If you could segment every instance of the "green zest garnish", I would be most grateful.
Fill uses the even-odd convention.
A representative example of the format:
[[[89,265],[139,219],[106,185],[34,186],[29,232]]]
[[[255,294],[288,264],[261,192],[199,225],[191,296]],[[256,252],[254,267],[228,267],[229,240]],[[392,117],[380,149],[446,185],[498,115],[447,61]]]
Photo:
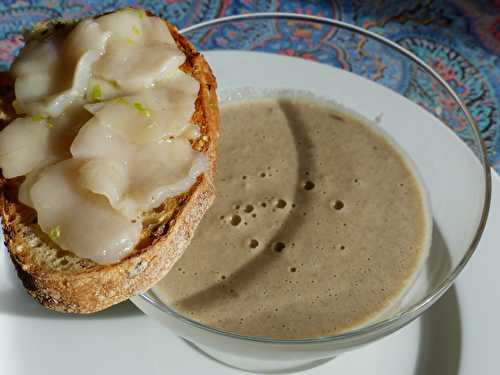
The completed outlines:
[[[54,127],[54,123],[52,121],[50,117],[45,116],[41,114],[37,114],[30,117],[34,121],[40,121],[45,120],[45,125],[50,129]]]
[[[140,35],[141,33],[140,29],[135,25],[133,25],[132,28],[132,32],[136,35]]]
[[[91,100],[95,102],[100,101],[102,98],[102,90],[100,85],[97,84],[93,86],[91,93]]]
[[[134,44],[134,41],[130,38],[128,38],[126,39],[129,44]]]
[[[151,115],[150,111],[148,108],[144,107],[142,103],[138,102],[134,102],[133,104],[135,109],[137,109],[142,114],[147,117],[150,117]]]
[[[54,240],[60,237],[61,233],[60,227],[61,226],[57,225],[50,230],[49,235],[52,240]]]
[[[142,9],[136,9],[136,10],[138,14],[139,19],[142,19],[140,20],[144,19],[145,15],[145,11]]]
[[[33,121],[41,121],[45,119],[46,119],[46,117],[40,114],[36,114],[38,115],[34,115],[31,117]]]

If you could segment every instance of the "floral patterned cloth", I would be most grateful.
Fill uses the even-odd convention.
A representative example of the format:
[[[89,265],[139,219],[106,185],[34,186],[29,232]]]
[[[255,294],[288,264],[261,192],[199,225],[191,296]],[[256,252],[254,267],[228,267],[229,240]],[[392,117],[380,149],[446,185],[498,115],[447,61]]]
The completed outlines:
[[[120,0],[116,1],[47,0],[2,0],[0,4],[0,70],[6,70],[21,46],[21,30],[37,22],[54,18],[75,19],[108,11],[128,5],[137,5],[174,22],[179,28],[222,16],[254,12],[273,11],[291,12],[318,15],[338,19],[361,26],[385,36],[413,52],[436,69],[465,101],[477,122],[487,146],[490,160],[498,172],[500,172],[500,0],[431,0],[371,1],[355,0],[351,1],[331,0],[304,1],[294,0],[253,0],[186,0],[140,1]],[[313,49],[304,51],[302,55],[325,53]],[[412,84],[407,80],[399,80],[403,83]]]

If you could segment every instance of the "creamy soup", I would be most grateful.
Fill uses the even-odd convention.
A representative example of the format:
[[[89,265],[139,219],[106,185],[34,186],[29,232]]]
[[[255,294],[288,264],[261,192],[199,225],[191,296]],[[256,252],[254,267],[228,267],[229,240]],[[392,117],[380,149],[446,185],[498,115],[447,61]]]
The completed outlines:
[[[339,333],[366,323],[378,315],[400,296],[418,271],[428,247],[430,225],[424,191],[406,158],[374,126],[328,103],[304,98],[283,98],[275,97],[232,103],[222,106],[220,153],[216,185],[218,196],[213,206],[198,228],[192,244],[173,269],[155,288],[155,292],[170,306],[183,315],[212,327],[244,335],[289,338],[319,337]]]

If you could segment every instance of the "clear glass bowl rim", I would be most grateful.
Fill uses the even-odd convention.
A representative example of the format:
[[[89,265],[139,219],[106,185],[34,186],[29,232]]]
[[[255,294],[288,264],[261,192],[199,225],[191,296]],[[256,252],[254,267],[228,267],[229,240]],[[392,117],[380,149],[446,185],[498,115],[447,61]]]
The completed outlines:
[[[481,217],[475,234],[465,254],[453,271],[422,300],[404,311],[384,320],[344,333],[332,336],[298,339],[280,339],[258,336],[246,336],[213,328],[183,316],[148,296],[147,292],[139,295],[139,297],[163,312],[187,324],[211,333],[237,339],[253,342],[294,345],[330,343],[353,340],[369,340],[369,337],[383,335],[385,331],[391,331],[401,328],[415,319],[419,316],[445,293],[465,266],[475,251],[485,228],[490,206],[491,196],[491,174],[486,149],[477,125],[466,105],[441,76],[422,60],[412,53],[396,43],[380,35],[363,28],[342,21],[316,16],[292,13],[270,12],[261,12],[223,17],[199,23],[180,30],[181,34],[198,31],[202,29],[234,22],[262,20],[281,20],[304,21],[326,25],[350,31],[365,36],[383,44],[400,53],[416,64],[440,83],[451,96],[464,114],[473,131],[474,139],[480,146],[480,155],[479,159],[484,173],[484,200]]]

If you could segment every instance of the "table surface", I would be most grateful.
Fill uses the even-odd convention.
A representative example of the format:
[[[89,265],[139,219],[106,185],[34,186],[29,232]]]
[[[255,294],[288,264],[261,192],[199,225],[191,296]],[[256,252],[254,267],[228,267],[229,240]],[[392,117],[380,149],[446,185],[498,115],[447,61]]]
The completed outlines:
[[[490,160],[495,169],[500,173],[500,0],[482,0],[472,1],[462,0],[420,1],[407,0],[397,1],[346,1],[340,0],[294,1],[273,0],[267,1],[231,0],[165,0],[161,1],[99,0],[84,1],[78,0],[26,0],[22,1],[4,0],[0,2],[0,70],[6,70],[22,45],[21,30],[30,27],[33,23],[54,18],[75,19],[105,12],[124,6],[140,6],[171,21],[180,28],[200,22],[227,15],[269,11],[291,12],[318,15],[338,19],[367,28],[403,45],[435,68],[465,101],[477,122],[487,146]],[[307,52],[314,54],[314,50]]]

